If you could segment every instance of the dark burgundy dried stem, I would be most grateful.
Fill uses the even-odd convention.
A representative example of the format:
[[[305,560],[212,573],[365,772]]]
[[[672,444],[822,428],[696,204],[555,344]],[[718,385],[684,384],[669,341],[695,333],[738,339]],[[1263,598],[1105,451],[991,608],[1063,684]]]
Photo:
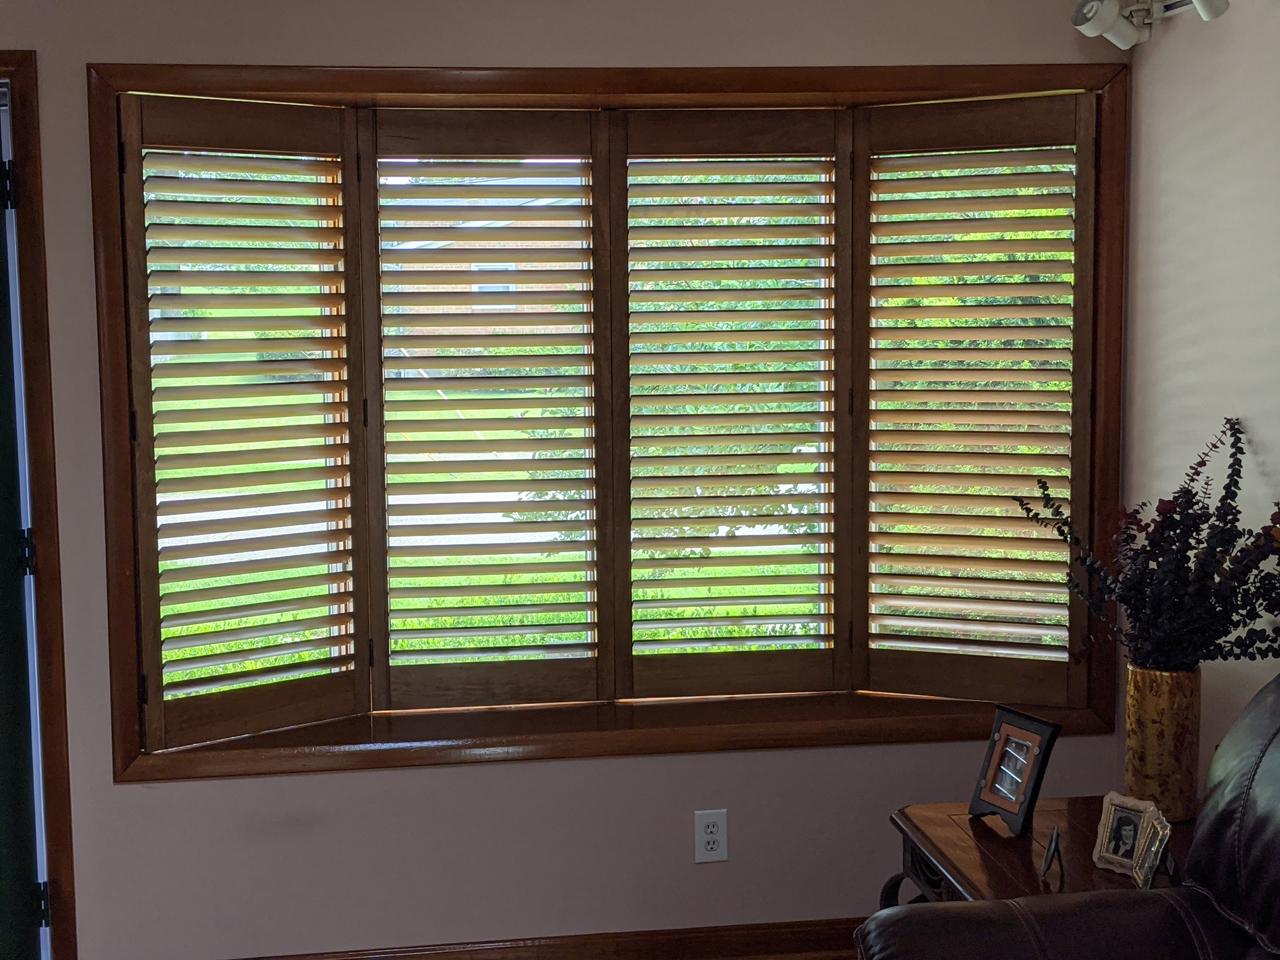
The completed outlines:
[[[1073,562],[1068,581],[1106,633],[1124,645],[1133,664],[1152,669],[1186,671],[1203,662],[1280,656],[1280,567],[1280,502],[1267,525],[1256,531],[1241,526],[1240,495],[1245,454],[1244,431],[1240,420],[1229,417],[1168,498],[1141,504],[1123,514],[1112,540],[1111,560],[1102,562],[1077,534],[1071,518],[1050,492],[1048,481],[1038,480],[1041,504],[1035,508],[1024,498],[1015,498],[1028,518],[1054,531],[1069,547]],[[1212,501],[1213,479],[1207,471],[1216,453],[1227,447],[1226,473],[1216,503]]]

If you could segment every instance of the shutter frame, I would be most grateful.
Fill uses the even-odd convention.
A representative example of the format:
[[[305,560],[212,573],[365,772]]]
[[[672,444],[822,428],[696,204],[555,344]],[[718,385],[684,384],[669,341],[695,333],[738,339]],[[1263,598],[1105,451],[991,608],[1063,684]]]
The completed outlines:
[[[1092,489],[1094,296],[1093,276],[1095,196],[1094,179],[1096,111],[1094,94],[1069,94],[1005,100],[951,102],[857,108],[859,134],[854,167],[860,166],[854,195],[866,198],[866,209],[857,219],[858,246],[868,254],[884,248],[884,238],[921,246],[920,257],[946,256],[945,245],[956,241],[912,241],[914,236],[946,235],[946,230],[927,231],[907,221],[875,221],[871,168],[877,155],[963,153],[974,151],[1010,151],[1010,167],[1028,163],[1021,151],[1067,146],[1075,147],[1073,300],[1065,311],[1040,304],[1023,311],[1015,307],[949,306],[885,307],[883,298],[873,304],[871,295],[859,295],[854,319],[859,338],[873,343],[875,354],[900,345],[890,340],[872,342],[873,321],[890,317],[927,321],[930,316],[1008,317],[1027,316],[1029,324],[1047,323],[1050,316],[1071,317],[1071,509],[1074,516],[1089,516]],[[935,653],[924,649],[876,649],[869,622],[861,637],[867,660],[867,689],[875,691],[1058,706],[1085,706],[1089,701],[1089,660],[1084,649],[1089,617],[1082,601],[1072,595],[1068,602],[1067,659],[1057,661]],[[903,386],[890,379],[877,380],[868,366],[870,397],[866,421],[895,423],[891,416],[878,415],[873,402],[894,397],[884,387]],[[1025,224],[1035,230],[1061,230],[1060,218],[1040,213],[1035,202],[1018,208],[1031,211]],[[932,554],[935,568],[964,577],[964,565],[944,555]],[[1021,253],[1012,247],[1035,245],[1032,239],[972,252],[979,254]],[[1028,572],[1036,568],[1065,570],[1065,562],[1013,561]],[[953,352],[983,345],[967,335],[965,340],[946,343]],[[1040,241],[1051,256],[1064,257],[1062,241]],[[1021,393],[991,393],[992,400],[1005,395],[1012,402],[1036,398],[1025,390]],[[885,164],[896,169],[925,168],[927,163],[891,160]],[[974,454],[937,455],[960,464],[979,462]],[[945,392],[930,387],[915,397],[928,404],[927,396],[945,400]],[[873,258],[860,252],[854,271],[866,271]],[[870,455],[873,482],[877,463],[891,462],[884,454]],[[964,169],[964,163],[934,164],[935,169]],[[892,504],[893,496],[876,493],[871,498]],[[949,282],[942,276],[925,279],[926,285]],[[862,528],[869,539],[894,535],[872,535],[870,523]],[[956,190],[977,189],[972,183],[957,182]],[[995,570],[994,560],[974,569]],[[925,480],[929,474],[914,473],[916,484]],[[856,457],[872,447],[868,444],[853,452]],[[1007,230],[1011,220],[998,221],[1001,230]],[[927,468],[921,463],[905,469],[919,471]],[[933,296],[945,296],[945,288],[939,286]],[[1002,392],[997,373],[993,386]],[[893,191],[879,196],[893,200]],[[971,323],[1000,323],[974,319]],[[865,568],[873,580],[880,576]],[[955,203],[963,206],[963,192]],[[1000,211],[991,217],[1009,217]],[[920,379],[905,374],[902,380]],[[1000,485],[1015,486],[1011,479]],[[905,267],[897,274],[911,274]]]
[[[828,472],[822,473],[820,498],[833,507],[844,471],[840,463],[840,450],[847,439],[848,420],[837,412],[845,406],[836,392],[843,346],[838,317],[852,278],[838,264],[847,258],[848,241],[832,218],[841,205],[848,206],[847,160],[838,159],[843,149],[847,157],[851,137],[844,130],[846,110],[739,110],[634,111],[624,114],[627,164],[617,175],[622,181],[616,206],[620,220],[626,218],[615,237],[615,257],[638,269],[615,274],[616,336],[626,338],[630,346],[620,371],[628,416],[619,420],[617,429],[627,431],[630,445],[645,447],[646,432],[636,433],[631,424],[652,421],[661,430],[660,415],[666,402],[642,391],[649,386],[661,392],[664,382],[679,388],[694,402],[710,398],[704,389],[718,384],[729,388],[774,380],[805,382],[799,389],[815,392],[796,394],[806,402],[821,403],[819,396],[825,393],[830,404],[823,413],[789,411],[787,415],[806,423],[819,419],[829,420],[829,431],[810,434],[836,447],[831,453],[804,456],[780,451],[745,455],[760,466],[761,479],[767,486],[773,470],[789,459],[829,459]],[[632,601],[633,591],[650,580],[636,577],[646,569],[687,568],[680,581],[701,580],[721,573],[724,567],[744,567],[725,553],[705,559],[703,571],[664,553],[661,537],[648,540],[651,557],[636,555],[636,536],[660,521],[637,516],[633,510],[647,498],[636,496],[648,489],[662,490],[658,475],[646,475],[647,469],[666,470],[728,464],[739,454],[717,454],[718,444],[732,441],[713,435],[707,444],[696,443],[699,433],[685,432],[668,441],[647,444],[654,449],[627,457],[631,468],[620,472],[618,490],[630,495],[628,569],[624,575],[630,642],[618,649],[619,657],[627,659],[633,697],[687,697],[823,691],[846,688],[851,674],[847,612],[836,598],[834,584],[844,563],[840,555],[847,542],[835,527],[817,535],[763,533],[755,544],[719,534],[708,538],[707,549],[730,549],[744,545],[763,561],[772,549],[792,550],[803,541],[826,546],[814,562],[826,569],[806,577],[825,613],[789,614],[786,602],[772,605],[784,609],[772,614],[718,618],[675,611],[674,627],[716,630],[704,640],[693,639],[685,643],[637,634],[647,619],[636,615],[661,598]],[[828,301],[824,306],[797,311],[769,307],[781,294],[766,290],[758,297],[736,291],[724,266],[709,268],[729,283],[719,295],[696,294],[685,305],[664,288],[634,292],[629,281],[663,282],[660,275],[645,276],[645,267],[666,257],[640,244],[653,240],[711,239],[719,246],[770,237],[785,243],[789,237],[810,237],[825,235],[817,246],[807,240],[802,259],[826,260],[827,266],[787,268],[793,274],[815,280],[819,274],[828,281],[820,298]],[[786,183],[776,196],[784,198],[801,197],[807,209],[795,215],[807,221],[818,218],[817,224],[779,227],[748,224],[727,227],[627,227],[631,219],[655,220],[636,211],[662,211],[667,198],[688,204],[673,194],[683,183],[630,190],[631,177],[647,178],[644,163],[657,163],[653,176],[699,176],[702,164],[707,164],[708,176],[723,177],[725,163],[746,163],[747,183],[736,186],[720,181],[701,194],[696,181],[686,188],[694,203],[748,200],[752,206],[767,205],[767,216],[778,217],[777,200],[751,200],[751,196],[774,196],[767,188],[749,181],[773,163],[794,163],[796,157],[808,176],[825,174],[826,180]],[[687,375],[646,371],[645,357],[662,357],[662,351],[648,353],[643,347],[662,345],[644,332],[651,324],[676,322],[689,336],[690,347],[669,339],[677,362],[697,361],[697,351],[714,347],[714,338],[695,329],[700,325],[728,320],[745,321],[739,304],[758,301],[764,306],[760,316],[745,317],[746,323],[769,323],[774,313],[787,322],[809,313],[819,327],[796,329],[799,341],[825,341],[825,347],[787,347],[726,350],[718,372]],[[754,647],[767,646],[772,626],[826,620],[818,635],[824,646],[813,648],[798,646],[791,649],[638,654],[636,647],[722,645],[744,640]],[[778,362],[820,363],[819,369],[790,376],[752,371],[751,365],[763,364],[767,356]],[[713,611],[727,595],[694,593],[685,606],[689,612],[697,608],[697,598],[706,599]],[[786,343],[785,327],[765,327],[755,339]],[[817,194],[821,184],[826,186],[828,212],[820,212],[804,194]],[[678,456],[654,455],[673,445],[702,448],[700,452]],[[700,476],[711,486],[733,487],[733,476],[719,477],[714,473]],[[747,527],[767,527],[768,513],[743,515]],[[645,304],[674,304],[661,309],[686,311],[662,317],[644,310]],[[675,537],[664,549],[679,552],[679,544],[697,545],[694,539]],[[795,566],[797,553],[774,557],[785,565]],[[777,248],[739,247],[735,252],[750,260],[751,249],[773,250]],[[731,252],[704,259],[704,263],[734,259]],[[689,206],[683,216],[699,220],[697,207]],[[732,427],[706,427],[718,433],[732,434]],[[659,505],[672,499],[670,492],[650,502]],[[814,300],[812,287],[807,294],[785,299]],[[658,205],[630,203],[659,197]],[[767,578],[760,583],[766,595],[755,599],[768,600]],[[726,208],[720,205],[714,217],[724,219]],[[783,590],[778,600],[799,599],[799,595],[788,597]],[[672,262],[683,261],[679,246]],[[776,492],[768,495],[782,501],[788,497]],[[660,609],[650,619],[664,621]],[[755,626],[757,639],[747,636]],[[691,312],[688,303],[702,304]],[[717,639],[727,629],[725,643]],[[679,428],[673,420],[666,428]],[[792,434],[779,432],[780,440]],[[779,577],[778,584],[792,582]],[[732,395],[747,396],[736,389]]]
[[[948,152],[1032,148],[1073,143],[1077,132],[1078,101],[1093,95],[1052,94],[1008,99],[960,100],[931,103],[856,108],[867,116],[866,138],[862,146],[870,155],[919,152]]]
[[[353,652],[330,658],[335,665],[352,667],[309,676],[166,699],[161,641],[155,426],[152,398],[150,311],[143,173],[144,150],[154,150],[330,156],[343,176],[344,252],[351,252],[351,141],[343,134],[350,111],[340,108],[221,101],[123,94],[119,104],[130,380],[133,480],[139,655],[145,684],[143,714],[145,750],[153,751],[354,715],[368,710],[367,678],[368,644],[358,564],[350,564],[352,630],[334,646],[350,646]],[[359,300],[353,293],[358,265],[348,258],[339,274],[343,279],[344,350],[349,358],[353,342],[358,340]],[[360,443],[355,401],[348,376],[347,421],[350,448]],[[354,476],[350,481],[353,548],[360,499]],[[264,669],[285,675],[287,666]],[[340,469],[351,475],[349,463]]]
[[[392,709],[461,707],[596,700],[611,695],[611,660],[600,656],[601,633],[610,620],[611,599],[602,584],[612,583],[608,486],[596,480],[612,459],[607,431],[601,427],[610,415],[609,301],[601,278],[607,276],[608,260],[599,253],[609,224],[607,173],[599,177],[598,164],[606,164],[609,145],[602,118],[592,111],[546,111],[374,110],[377,166],[370,175],[374,188],[372,222],[380,225],[373,242],[380,258],[381,313],[394,306],[443,311],[439,313],[388,314],[369,335],[378,339],[383,366],[378,385],[389,416],[393,404],[406,409],[387,388],[395,381],[385,375],[394,370],[441,370],[448,375],[429,381],[442,390],[484,390],[486,386],[534,392],[534,399],[464,398],[456,402],[480,406],[470,415],[490,419],[489,428],[500,430],[523,406],[550,408],[557,400],[549,394],[538,400],[537,391],[555,383],[589,388],[583,399],[562,397],[559,401],[570,406],[592,405],[595,411],[582,422],[594,425],[584,441],[548,438],[439,440],[437,431],[416,431],[421,440],[397,441],[397,451],[409,454],[489,454],[577,451],[558,463],[578,463],[587,472],[573,490],[584,490],[594,516],[585,521],[547,521],[492,525],[492,536],[508,526],[513,534],[586,528],[594,540],[594,557],[579,566],[592,574],[584,583],[586,620],[579,631],[588,634],[586,655],[519,660],[487,659],[472,661],[449,658],[437,649],[415,654],[414,633],[432,629],[453,630],[480,641],[473,653],[486,646],[502,648],[501,637],[513,636],[512,654],[532,650],[528,637],[565,635],[576,612],[559,602],[541,604],[519,590],[504,595],[493,585],[475,584],[469,597],[507,597],[499,603],[464,605],[481,618],[531,613],[566,614],[571,622],[541,625],[533,620],[508,625],[466,625],[462,596],[440,601],[440,607],[464,618],[464,627],[431,627],[429,603],[419,602],[414,607],[425,627],[389,629],[387,704]],[[518,287],[538,282],[534,272],[562,272],[561,289],[527,292],[507,290],[439,293],[427,289],[407,294],[387,291],[399,269],[417,269],[416,281],[425,280],[435,268],[458,275],[450,286],[466,285],[458,272],[510,261],[517,269],[495,272],[492,279]],[[473,365],[448,353],[459,337],[484,337],[471,342],[491,350],[493,337],[522,337],[518,331],[535,312],[551,311],[561,304],[584,305],[590,309],[554,315],[543,340],[528,341],[530,353],[502,364],[476,356]],[[532,166],[512,172],[509,162],[498,179],[523,174],[529,185],[496,185],[461,181],[485,177],[484,164],[546,159],[552,164],[572,162],[590,179],[583,187],[539,186],[539,179],[557,179],[556,173]],[[502,226],[464,226],[464,219],[440,220],[447,209],[414,213],[412,204],[398,206],[384,201],[411,200],[415,194],[434,203],[499,197]],[[536,250],[568,250],[577,238],[590,243],[583,257],[533,262],[532,269],[515,255],[501,261],[498,253],[471,255],[465,251],[478,242],[483,250],[526,249],[484,247],[494,243],[552,242],[557,245]],[[422,546],[402,541],[388,547],[389,558],[412,557],[429,560],[457,554],[459,564],[486,558],[484,549],[453,543]],[[413,503],[390,505],[389,515],[411,519],[416,534],[450,538],[491,532],[473,521],[458,524],[456,534],[431,532],[437,503],[414,518]],[[511,490],[493,490],[494,481],[471,479],[490,471],[483,462],[461,464],[447,485],[464,494],[473,489],[496,501]],[[535,352],[543,346],[565,345],[583,335],[589,340],[583,370],[567,376],[543,374],[547,366],[573,367],[577,353],[555,362]],[[390,316],[419,317],[418,323],[393,325],[418,327],[417,335],[397,338],[407,349],[435,351],[430,357],[385,358],[386,350],[395,347],[387,332]],[[585,202],[567,206],[549,205],[543,221],[522,215],[520,200],[571,199],[571,193]],[[513,567],[522,557],[537,553],[532,544],[493,544],[490,554],[516,558],[496,567]],[[407,162],[406,175],[419,179],[443,178],[452,182],[419,183],[383,188],[383,178],[395,175],[395,162]],[[417,587],[407,587],[391,566],[388,598],[402,597]],[[450,316],[450,333],[443,336],[430,330],[432,316]],[[387,213],[399,210],[435,226],[413,227]],[[566,315],[590,326],[588,334],[578,334],[561,321]],[[384,499],[403,493],[407,481],[386,482]],[[387,458],[390,447],[384,436],[383,477],[407,470],[391,471]],[[404,254],[410,248],[396,243],[427,241],[427,250]],[[483,335],[474,328],[487,318],[498,330]],[[413,493],[436,493],[424,485],[431,477],[424,475]],[[389,522],[381,531],[382,544],[397,527]],[[504,311],[486,310],[486,304],[516,304]],[[412,388],[415,379],[398,380],[399,392]],[[576,640],[561,653],[584,653]],[[557,218],[567,225],[589,219],[589,226],[556,226]],[[461,243],[463,254],[451,254],[447,245]],[[590,283],[589,290],[563,289],[578,283]],[[392,620],[397,607],[386,599],[386,611]],[[553,579],[542,592],[555,596]],[[564,211],[583,210],[577,219]],[[552,226],[525,226],[549,220]],[[443,410],[456,398],[441,400]],[[560,180],[574,175],[560,171]],[[571,500],[584,500],[571,491]]]

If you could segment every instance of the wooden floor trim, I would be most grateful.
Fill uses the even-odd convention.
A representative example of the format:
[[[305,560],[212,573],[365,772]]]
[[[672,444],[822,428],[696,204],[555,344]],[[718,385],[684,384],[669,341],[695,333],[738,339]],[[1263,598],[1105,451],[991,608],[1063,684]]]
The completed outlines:
[[[435,960],[740,960],[770,960],[775,957],[790,960],[851,960],[855,957],[854,931],[864,918],[852,918],[778,923],[580,935],[329,953],[316,953],[257,958],[253,960]]]

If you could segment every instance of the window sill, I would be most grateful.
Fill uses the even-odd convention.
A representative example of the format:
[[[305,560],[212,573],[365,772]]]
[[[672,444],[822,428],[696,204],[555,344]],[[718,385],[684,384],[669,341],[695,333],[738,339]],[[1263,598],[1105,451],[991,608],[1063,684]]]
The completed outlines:
[[[640,755],[724,750],[981,740],[991,732],[992,705],[977,702],[849,693],[695,700],[574,704],[557,706],[396,712],[357,716],[188,748],[138,755],[116,770],[116,782],[130,782],[388,768],[493,761]],[[1062,725],[1066,735],[1101,735],[1114,731],[1114,720],[1087,708],[1037,708],[1031,712]]]

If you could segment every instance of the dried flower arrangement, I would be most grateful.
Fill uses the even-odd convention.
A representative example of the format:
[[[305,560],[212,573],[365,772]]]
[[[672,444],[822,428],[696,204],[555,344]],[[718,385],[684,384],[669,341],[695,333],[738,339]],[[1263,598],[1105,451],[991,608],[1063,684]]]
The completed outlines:
[[[1061,504],[1050,495],[1047,482],[1039,481],[1042,505],[1034,507],[1023,498],[1016,498],[1028,518],[1055,531],[1069,546],[1073,559],[1070,588],[1085,601],[1097,625],[1125,647],[1132,663],[1141,668],[1168,671],[1192,671],[1203,661],[1257,659],[1280,655],[1280,625],[1263,625],[1262,620],[1280,618],[1280,505],[1259,531],[1242,527],[1239,500],[1245,452],[1243,427],[1238,419],[1228,419],[1168,499],[1142,503],[1123,514],[1108,560],[1099,559],[1083,542]],[[1224,446],[1228,447],[1226,476],[1215,504],[1212,499],[1213,480],[1206,472],[1212,457]]]

